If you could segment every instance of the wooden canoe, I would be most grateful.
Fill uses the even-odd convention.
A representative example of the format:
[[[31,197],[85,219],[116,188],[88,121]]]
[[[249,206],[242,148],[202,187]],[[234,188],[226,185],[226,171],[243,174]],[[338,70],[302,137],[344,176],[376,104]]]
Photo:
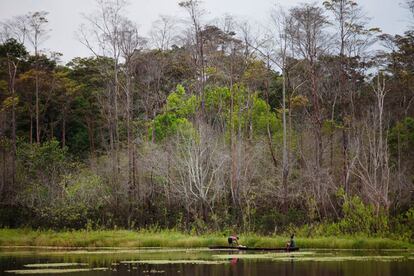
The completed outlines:
[[[210,246],[209,249],[223,249],[232,250],[251,251],[280,251],[285,252],[298,251],[299,249],[298,247],[286,248],[287,247],[271,248],[265,248],[247,247],[221,246]]]

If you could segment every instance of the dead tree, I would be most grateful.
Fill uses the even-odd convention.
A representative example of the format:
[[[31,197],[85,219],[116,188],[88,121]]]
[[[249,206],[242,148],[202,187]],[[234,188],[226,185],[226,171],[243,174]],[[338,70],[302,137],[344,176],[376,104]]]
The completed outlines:
[[[368,116],[368,120],[362,127],[363,130],[359,138],[356,139],[356,147],[354,160],[355,164],[352,169],[353,174],[361,181],[362,187],[364,194],[375,207],[376,215],[379,215],[382,209],[387,213],[390,206],[389,192],[391,179],[391,171],[389,161],[389,157],[387,137],[385,130],[384,117],[384,101],[387,93],[385,76],[379,74],[376,78],[376,84],[372,86],[375,101],[372,110]]]

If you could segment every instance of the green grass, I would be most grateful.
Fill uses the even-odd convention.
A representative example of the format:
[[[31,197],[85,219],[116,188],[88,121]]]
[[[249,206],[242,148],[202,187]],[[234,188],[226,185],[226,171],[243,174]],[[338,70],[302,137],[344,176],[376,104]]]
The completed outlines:
[[[208,234],[196,236],[170,230],[156,231],[101,230],[102,231],[63,231],[59,232],[53,231],[44,231],[25,229],[0,229],[0,246],[40,246],[63,247],[121,247],[125,248],[132,247],[164,247],[197,248],[215,245],[226,245],[228,238],[220,234]],[[334,249],[414,249],[414,245],[406,242],[385,238],[351,237],[342,236],[344,237],[321,237],[309,238],[297,237],[296,242],[298,247],[303,248]],[[289,237],[275,236],[261,236],[253,234],[240,234],[240,242],[244,245],[251,247],[279,247],[284,246]]]

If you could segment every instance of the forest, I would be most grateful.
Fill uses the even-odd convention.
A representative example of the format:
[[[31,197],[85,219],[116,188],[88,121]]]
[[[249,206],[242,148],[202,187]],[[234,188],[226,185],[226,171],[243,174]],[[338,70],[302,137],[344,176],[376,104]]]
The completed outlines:
[[[123,0],[96,0],[96,12],[86,15],[76,37],[90,52],[90,57],[77,57],[63,65],[62,54],[45,49],[52,25],[45,10],[12,17],[0,24],[0,228],[67,229],[174,229],[185,232],[202,233],[231,230],[249,233],[274,234],[295,231],[304,235],[345,235],[394,236],[409,241],[414,239],[414,1],[405,1],[407,29],[403,34],[391,35],[371,26],[365,12],[356,0],[328,0],[324,2],[302,4],[288,8],[270,5],[268,24],[264,26],[228,15],[210,21],[201,1],[187,0],[177,3],[187,17],[160,16],[148,35],[141,34],[136,24],[124,14],[129,4]]]

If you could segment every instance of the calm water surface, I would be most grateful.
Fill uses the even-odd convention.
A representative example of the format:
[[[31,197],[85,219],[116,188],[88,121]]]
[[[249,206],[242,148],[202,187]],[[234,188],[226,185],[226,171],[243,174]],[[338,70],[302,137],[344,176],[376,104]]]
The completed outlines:
[[[251,253],[232,251],[193,250],[173,249],[108,250],[90,251],[61,251],[41,249],[34,250],[22,249],[0,249],[0,275],[40,275],[72,275],[83,276],[106,275],[122,276],[131,275],[247,275],[256,276],[279,275],[298,275],[309,276],[313,275],[354,276],[371,276],[414,275],[414,252],[404,251],[303,251],[296,253]],[[68,272],[68,269],[81,269],[84,271]]]

